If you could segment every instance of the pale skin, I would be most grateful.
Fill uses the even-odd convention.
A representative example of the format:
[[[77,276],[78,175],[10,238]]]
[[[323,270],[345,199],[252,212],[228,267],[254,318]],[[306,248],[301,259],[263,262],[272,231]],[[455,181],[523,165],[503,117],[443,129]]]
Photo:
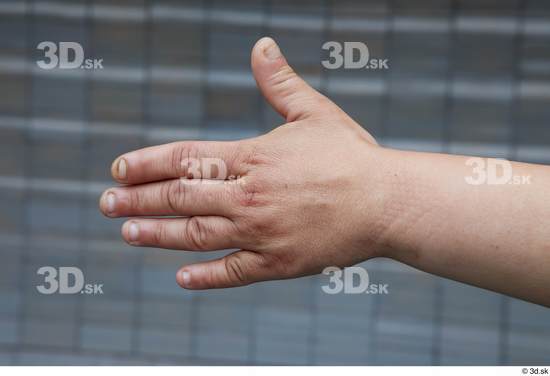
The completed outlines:
[[[186,289],[203,289],[237,287],[261,281],[292,278],[320,273],[327,266],[347,267],[375,257],[387,257],[428,272],[544,305],[550,306],[550,166],[512,162],[513,175],[531,176],[526,184],[468,184],[465,177],[474,176],[468,157],[395,150],[379,146],[373,137],[335,104],[312,88],[293,71],[272,38],[262,38],[253,48],[251,61],[254,77],[264,97],[286,120],[284,124],[267,134],[251,139],[227,142],[182,141],[133,151],[120,156],[113,162],[112,175],[121,186],[108,189],[100,198],[100,209],[109,217],[131,217],[122,227],[122,236],[131,245],[204,252],[227,249],[240,249],[224,257],[184,266],[176,274],[177,283]],[[191,183],[189,158],[218,158],[224,162],[231,180],[214,183],[204,178]]]

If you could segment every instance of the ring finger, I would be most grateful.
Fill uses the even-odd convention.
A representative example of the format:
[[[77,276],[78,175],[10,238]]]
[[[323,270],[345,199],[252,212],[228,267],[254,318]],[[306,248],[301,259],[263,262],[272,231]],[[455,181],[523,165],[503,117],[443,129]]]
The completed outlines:
[[[138,218],[127,221],[122,228],[122,234],[125,240],[131,245],[195,251],[216,250],[240,247],[240,237],[234,223],[229,218],[212,216],[195,216],[187,218],[169,218],[147,219]]]

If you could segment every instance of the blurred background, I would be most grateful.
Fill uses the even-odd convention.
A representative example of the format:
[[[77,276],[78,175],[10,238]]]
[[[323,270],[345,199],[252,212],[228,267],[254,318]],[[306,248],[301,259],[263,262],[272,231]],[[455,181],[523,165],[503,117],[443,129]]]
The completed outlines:
[[[42,1],[0,0],[0,365],[158,364],[423,365],[492,365],[548,363],[550,356],[550,309],[425,274],[387,259],[364,263],[372,282],[389,284],[389,295],[326,295],[320,288],[329,280],[324,276],[265,283],[236,289],[194,292],[182,290],[175,284],[175,272],[182,264],[198,260],[202,255],[150,249],[130,249],[119,237],[120,221],[106,220],[97,209],[98,194],[110,184],[109,168],[112,160],[121,153],[143,146],[187,139],[238,139],[263,133],[283,122],[261,98],[250,73],[249,54],[255,41],[266,34],[276,38],[294,69],[336,102],[385,145],[408,149],[500,157],[550,164],[550,2],[510,0],[264,1],[90,0]],[[325,70],[320,63],[327,53],[320,48],[325,41],[360,41],[367,44],[372,57],[389,59],[389,70]],[[80,267],[87,282],[103,283],[104,295],[41,295],[35,288],[45,280],[35,272],[44,265]],[[82,44],[87,58],[103,58],[103,69],[40,69],[36,63],[45,53],[35,48],[41,41],[72,41]]]

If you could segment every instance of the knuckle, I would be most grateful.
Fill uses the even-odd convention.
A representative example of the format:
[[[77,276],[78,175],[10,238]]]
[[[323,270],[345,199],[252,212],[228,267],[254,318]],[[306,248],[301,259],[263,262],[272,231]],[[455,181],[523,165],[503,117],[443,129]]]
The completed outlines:
[[[170,159],[170,165],[174,172],[175,171],[177,176],[183,177],[188,175],[188,169],[189,161],[195,158],[198,158],[198,148],[196,142],[180,142],[175,144],[171,152]]]
[[[240,206],[245,207],[255,207],[259,206],[263,203],[262,198],[262,194],[264,191],[265,185],[262,180],[256,177],[249,176],[249,177],[241,179],[240,180],[237,185],[238,186],[237,193],[237,200]]]
[[[162,223],[158,223],[155,227],[155,228],[152,234],[152,239],[155,245],[156,244],[162,244],[166,242],[167,240],[167,235],[166,228]]]
[[[129,189],[128,191],[129,203],[129,208],[130,210],[139,212],[142,209],[143,205],[142,192],[141,192],[137,189]]]
[[[163,197],[169,208],[173,213],[178,213],[185,203],[185,185],[178,178],[166,184],[162,187],[161,197]]]
[[[235,194],[235,198],[236,206],[234,214],[234,220],[240,232],[250,234],[254,234],[254,238],[258,241],[270,243],[276,237],[283,234],[289,228],[280,219],[285,217],[279,204],[275,202],[271,193],[267,189],[262,189],[261,187],[245,188],[240,187]]]
[[[208,245],[208,227],[204,223],[199,217],[190,217],[187,222],[184,232],[184,235],[187,241],[192,248],[198,250],[203,250],[207,249]]]
[[[292,273],[292,263],[288,263],[285,258],[284,254],[278,253],[271,254],[264,254],[261,261],[261,266],[267,270],[269,270],[274,274],[280,277],[286,277],[290,275],[289,272]]]
[[[263,153],[261,152],[261,148],[260,144],[256,141],[252,142],[242,143],[238,146],[237,153],[240,157],[241,161],[239,162],[242,164],[251,166],[258,165],[264,162]]]
[[[236,283],[240,285],[245,285],[249,283],[243,260],[238,253],[227,256],[224,258],[225,266],[229,280]]]
[[[266,237],[273,237],[276,233],[275,231],[277,219],[273,215],[265,214],[258,218],[251,224],[254,232],[262,235]]]
[[[276,72],[272,75],[269,79],[270,84],[281,94],[288,94],[290,93],[294,83],[298,78],[298,77],[294,70],[288,65],[284,65]]]

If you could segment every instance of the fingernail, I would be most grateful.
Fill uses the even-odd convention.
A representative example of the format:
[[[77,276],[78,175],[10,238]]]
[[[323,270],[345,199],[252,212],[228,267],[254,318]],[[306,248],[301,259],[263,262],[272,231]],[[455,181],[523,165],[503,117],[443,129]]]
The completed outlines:
[[[139,236],[139,226],[137,223],[133,222],[132,222],[129,227],[129,232],[128,230],[129,238],[130,242],[135,242],[138,240]]]
[[[123,158],[121,158],[118,163],[117,170],[117,178],[121,180],[122,180],[126,179],[127,169],[127,163],[125,159]]]
[[[278,46],[275,41],[271,39],[271,42],[264,48],[263,52],[266,57],[271,60],[275,60],[281,57],[281,52]]]
[[[110,213],[114,212],[115,210],[115,204],[116,198],[114,194],[115,193],[109,192],[106,197],[107,212]]]
[[[181,272],[182,279],[184,287],[185,286],[189,286],[190,284],[191,277],[189,272],[185,270]]]

